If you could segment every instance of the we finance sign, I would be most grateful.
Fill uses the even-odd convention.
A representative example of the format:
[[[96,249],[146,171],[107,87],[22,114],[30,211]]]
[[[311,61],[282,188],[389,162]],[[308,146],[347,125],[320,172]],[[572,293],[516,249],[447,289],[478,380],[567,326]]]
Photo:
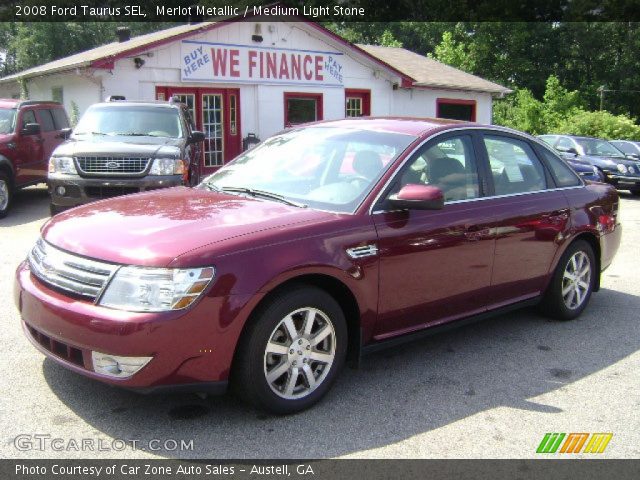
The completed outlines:
[[[333,86],[338,87],[343,86],[343,53],[337,52],[303,50],[236,45],[191,41],[183,41],[181,48],[181,79],[185,81],[239,83],[293,84],[302,85]]]

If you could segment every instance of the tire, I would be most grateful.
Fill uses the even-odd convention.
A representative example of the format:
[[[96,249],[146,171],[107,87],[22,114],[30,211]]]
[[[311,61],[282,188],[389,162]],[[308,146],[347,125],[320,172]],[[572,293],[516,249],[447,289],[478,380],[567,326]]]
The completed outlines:
[[[632,189],[634,190],[630,190],[631,194],[635,196],[640,196],[640,189]]]
[[[233,388],[243,400],[263,410],[277,414],[290,414],[309,408],[320,400],[329,390],[345,362],[348,338],[345,318],[342,309],[333,297],[323,290],[309,286],[300,286],[280,293],[257,312],[241,339],[232,377]],[[313,318],[310,332],[305,331],[308,318]],[[320,340],[321,335],[323,339],[316,345],[312,342]]]
[[[59,206],[52,203],[50,203],[50,215],[53,216],[66,210],[64,207]]]
[[[543,313],[552,318],[559,320],[571,320],[577,318],[584,310],[588,304],[595,285],[596,275],[598,275],[596,258],[593,249],[589,243],[583,240],[577,240],[569,246],[560,259],[557,266],[552,279],[543,297],[540,307]],[[584,271],[586,266],[588,270],[588,279],[586,274],[575,278],[573,270]]]
[[[10,177],[4,172],[0,172],[0,218],[3,218],[7,216],[9,212],[12,205],[13,197],[13,186]]]

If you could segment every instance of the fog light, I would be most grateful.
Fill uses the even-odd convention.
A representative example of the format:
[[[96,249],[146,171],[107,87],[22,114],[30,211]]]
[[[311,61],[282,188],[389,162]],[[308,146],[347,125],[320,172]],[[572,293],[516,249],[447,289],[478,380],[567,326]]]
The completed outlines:
[[[61,196],[64,196],[66,194],[66,190],[65,187],[61,186],[58,186],[56,189],[57,194]]]
[[[93,368],[96,373],[118,378],[126,378],[132,376],[144,367],[153,357],[128,357],[112,355],[94,351],[92,351],[92,356]]]

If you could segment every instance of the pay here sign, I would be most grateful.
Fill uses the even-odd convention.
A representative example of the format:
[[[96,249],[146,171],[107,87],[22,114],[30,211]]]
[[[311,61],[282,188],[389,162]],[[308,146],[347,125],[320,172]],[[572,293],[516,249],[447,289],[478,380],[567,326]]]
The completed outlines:
[[[258,47],[247,45],[234,45],[184,40],[181,45],[181,81],[191,81],[237,83],[301,84],[323,86],[343,86],[343,53],[334,52]]]

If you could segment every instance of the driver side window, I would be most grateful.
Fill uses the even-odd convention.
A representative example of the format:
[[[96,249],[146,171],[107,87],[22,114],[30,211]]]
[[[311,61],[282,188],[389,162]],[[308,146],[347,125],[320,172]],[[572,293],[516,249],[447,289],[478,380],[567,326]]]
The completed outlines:
[[[398,176],[396,183],[389,194],[397,193],[404,186],[410,184],[435,185],[443,191],[445,202],[473,199],[480,197],[479,179],[477,164],[474,154],[471,137],[467,135],[461,135],[429,143],[415,154],[414,158],[408,162]]]

